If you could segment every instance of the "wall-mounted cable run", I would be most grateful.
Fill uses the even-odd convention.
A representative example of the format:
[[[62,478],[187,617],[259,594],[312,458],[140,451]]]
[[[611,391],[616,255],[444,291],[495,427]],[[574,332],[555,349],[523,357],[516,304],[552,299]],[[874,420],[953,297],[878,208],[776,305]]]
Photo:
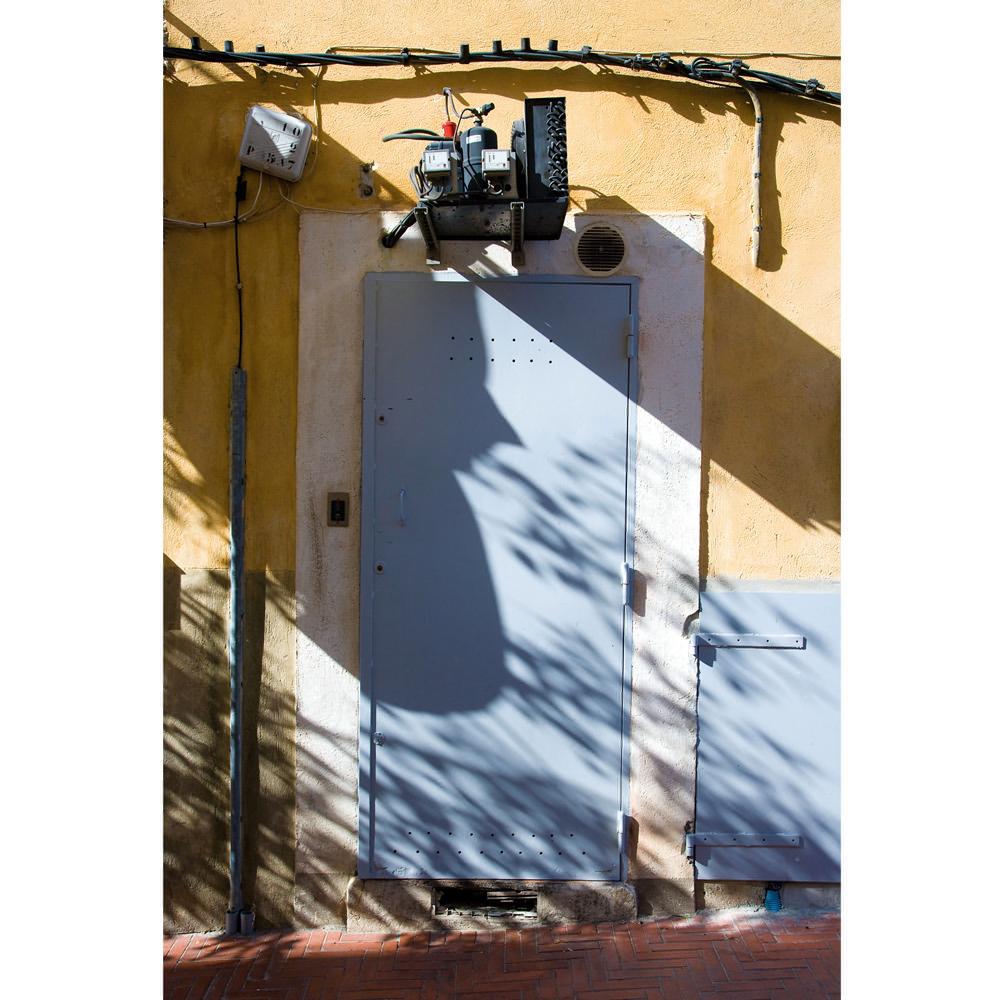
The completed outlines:
[[[762,105],[754,85],[737,78],[740,85],[745,89],[752,103],[755,121],[754,126],[754,139],[752,165],[751,198],[752,227],[751,242],[751,259],[754,267],[759,267],[760,242],[762,230],[761,197],[760,193],[761,187],[762,138],[764,121]]]
[[[841,93],[827,90],[817,79],[802,80],[762,70],[756,70],[737,58],[724,63],[700,56],[687,64],[668,52],[627,54],[597,51],[586,45],[578,50],[559,50],[557,40],[550,40],[545,49],[533,49],[529,38],[522,38],[519,48],[505,48],[500,40],[493,41],[490,51],[472,52],[464,43],[456,53],[428,49],[404,48],[399,50],[373,51],[343,47],[323,53],[282,53],[262,51],[262,45],[252,52],[221,51],[202,49],[200,39],[192,38],[192,48],[164,46],[164,59],[185,59],[203,62],[273,66],[295,69],[340,65],[360,67],[405,66],[439,66],[457,64],[514,62],[543,63],[576,62],[684,78],[700,82],[732,84],[735,77],[748,80],[759,88],[788,94],[824,103],[837,105],[841,103]]]
[[[236,184],[235,203],[235,210],[233,219],[234,235],[234,247],[236,278],[236,286],[238,309],[238,348],[236,364],[237,369],[242,368],[242,362],[244,338],[244,323],[239,241],[239,223],[240,219],[239,206],[246,194],[246,183],[242,169]]]

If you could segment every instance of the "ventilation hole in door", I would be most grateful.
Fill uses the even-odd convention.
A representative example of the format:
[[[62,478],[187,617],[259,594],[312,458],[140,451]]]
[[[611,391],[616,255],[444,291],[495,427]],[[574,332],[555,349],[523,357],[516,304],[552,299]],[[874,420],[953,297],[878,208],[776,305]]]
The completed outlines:
[[[585,228],[578,237],[576,245],[576,254],[579,265],[587,273],[597,275],[608,275],[617,270],[625,259],[626,245],[623,235],[616,227],[606,224],[595,224]]]

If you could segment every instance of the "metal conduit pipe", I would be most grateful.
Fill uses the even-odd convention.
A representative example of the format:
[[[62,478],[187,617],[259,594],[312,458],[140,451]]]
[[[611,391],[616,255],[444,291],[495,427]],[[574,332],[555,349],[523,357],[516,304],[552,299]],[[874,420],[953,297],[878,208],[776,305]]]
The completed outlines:
[[[760,188],[762,149],[762,132],[764,120],[761,102],[754,86],[734,74],[734,79],[748,94],[753,105],[755,120],[752,168],[751,205],[752,218],[751,257],[754,267],[759,268],[760,239],[762,228]]]
[[[229,904],[225,920],[225,934],[249,934],[253,932],[254,912],[245,903],[243,888],[244,831],[243,802],[243,675],[244,653],[245,579],[244,569],[245,549],[246,412],[246,370],[238,365],[232,369],[230,411],[230,556],[229,564],[230,604],[228,647],[230,678],[230,839],[229,855],[230,881]]]

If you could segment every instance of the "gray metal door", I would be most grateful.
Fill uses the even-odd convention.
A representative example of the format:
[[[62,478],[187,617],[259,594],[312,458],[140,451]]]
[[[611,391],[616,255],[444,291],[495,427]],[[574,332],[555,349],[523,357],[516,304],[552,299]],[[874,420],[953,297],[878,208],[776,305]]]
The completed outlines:
[[[619,825],[623,799],[630,624],[623,599],[623,564],[630,560],[632,398],[635,288],[632,279],[589,281],[558,278],[471,280],[452,274],[369,274],[366,283],[362,587],[359,868],[363,877],[520,878],[616,880],[622,876]]]
[[[840,880],[840,622],[839,593],[767,592],[704,592],[700,624],[696,833],[693,842],[697,878],[714,879],[836,882]]]

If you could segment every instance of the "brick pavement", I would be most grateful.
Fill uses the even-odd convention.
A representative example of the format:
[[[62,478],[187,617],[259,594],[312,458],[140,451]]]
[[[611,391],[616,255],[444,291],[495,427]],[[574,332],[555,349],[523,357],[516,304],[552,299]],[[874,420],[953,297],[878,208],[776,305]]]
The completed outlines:
[[[490,1000],[543,1000],[550,997],[585,1000],[650,1000],[654,998],[823,998],[840,996],[840,915],[749,912],[736,910],[638,922],[489,931],[380,934],[353,934],[327,930],[261,933],[250,939],[229,939],[201,933],[164,939],[164,998],[170,1000],[425,1000],[480,997]]]

